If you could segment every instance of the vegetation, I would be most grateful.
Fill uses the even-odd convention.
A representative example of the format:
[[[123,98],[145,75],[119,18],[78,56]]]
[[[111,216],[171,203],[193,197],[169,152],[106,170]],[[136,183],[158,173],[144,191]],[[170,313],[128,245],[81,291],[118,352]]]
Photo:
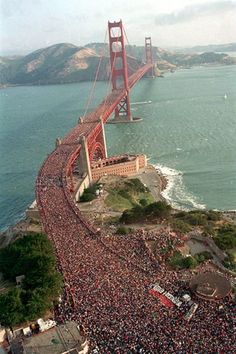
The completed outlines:
[[[131,232],[132,229],[124,226],[121,226],[117,228],[116,233],[117,234],[121,235],[125,235]]]
[[[197,260],[194,257],[190,256],[184,257],[179,251],[175,251],[173,255],[169,261],[169,264],[173,267],[177,269],[183,269],[187,268],[188,269],[196,267],[198,264]]]
[[[186,223],[192,226],[201,226],[206,228],[207,226],[211,226],[214,222],[219,221],[221,218],[221,213],[214,211],[211,210],[207,211],[198,210],[194,210],[188,212],[182,211],[176,214],[175,214],[174,218],[178,220],[181,220]]]
[[[195,268],[198,264],[203,262],[209,259],[212,259],[212,254],[206,251],[199,253],[194,256],[195,257],[191,256],[184,257],[179,251],[175,251],[173,254],[173,255],[169,261],[169,263],[173,268],[180,269],[186,269]]]
[[[171,206],[169,205],[164,201],[158,201],[160,202],[156,202],[146,205],[148,206],[142,207],[144,206],[138,205],[134,206],[133,208],[129,210],[125,210],[122,214],[120,221],[123,223],[131,223],[145,221],[152,221],[157,219],[168,218],[170,215],[171,210]]]
[[[206,251],[202,251],[204,252],[201,252],[197,254],[194,255],[195,260],[199,263],[201,263],[205,261],[213,258],[210,252]]]
[[[148,188],[144,186],[140,180],[136,178],[132,179],[127,179],[123,181],[118,183],[115,187],[109,189],[109,194],[105,201],[106,205],[113,208],[113,210],[119,211],[123,211],[126,209],[130,209],[137,205],[141,205],[143,206],[153,202],[153,198]]]
[[[224,261],[223,264],[225,267],[232,271],[236,272],[236,266],[235,257],[236,259],[235,252],[233,251],[227,251],[227,256]]]
[[[227,250],[231,249],[236,248],[236,225],[231,224],[227,224],[222,226],[217,230],[217,234],[213,237],[214,241],[219,248],[223,250]]]
[[[173,230],[173,231],[182,233],[184,234],[189,232],[190,230],[191,232],[191,226],[186,222],[182,220],[174,219],[173,218],[171,222],[171,226]]]
[[[0,323],[5,326],[13,326],[24,321],[31,320],[44,315],[46,311],[52,307],[52,302],[58,298],[61,289],[62,283],[61,275],[55,270],[56,260],[53,251],[52,245],[45,234],[31,234],[19,239],[6,247],[0,250],[0,270],[3,274],[4,278],[15,282],[16,276],[25,275],[21,288],[12,288],[6,293],[0,295]]]
[[[91,186],[85,189],[82,196],[80,198],[80,202],[87,202],[91,201],[96,198],[96,190],[99,189],[99,185],[96,183]]]

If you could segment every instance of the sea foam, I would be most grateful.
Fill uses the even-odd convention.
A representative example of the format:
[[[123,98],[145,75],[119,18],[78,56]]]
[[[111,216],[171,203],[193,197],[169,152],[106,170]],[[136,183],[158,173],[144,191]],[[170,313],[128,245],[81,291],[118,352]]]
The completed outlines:
[[[164,198],[175,208],[184,210],[189,211],[187,210],[200,209],[205,209],[206,206],[198,201],[197,197],[192,194],[187,188],[184,184],[183,177],[183,172],[169,167],[157,164],[159,165],[155,165],[156,170],[160,172],[167,180],[167,185],[165,189],[161,193]]]

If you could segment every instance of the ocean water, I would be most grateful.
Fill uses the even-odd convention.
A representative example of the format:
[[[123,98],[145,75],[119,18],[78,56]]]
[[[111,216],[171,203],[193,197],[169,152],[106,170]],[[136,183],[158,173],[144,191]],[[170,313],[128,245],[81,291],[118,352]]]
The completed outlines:
[[[198,67],[166,74],[165,78],[143,79],[131,91],[132,112],[133,116],[142,117],[142,121],[135,124],[105,125],[108,150],[110,155],[127,152],[132,153],[145,153],[153,164],[165,174],[169,181],[168,187],[163,194],[173,206],[185,209],[200,208],[210,208],[223,210],[236,209],[236,66],[216,66],[212,67]],[[54,147],[55,138],[64,136],[83,113],[92,83],[78,83],[78,84],[29,87],[15,87],[0,90],[0,229],[3,230],[23,216],[26,208],[34,198],[34,185],[38,170],[46,156]],[[107,83],[98,81],[90,110],[96,106],[107,93]]]

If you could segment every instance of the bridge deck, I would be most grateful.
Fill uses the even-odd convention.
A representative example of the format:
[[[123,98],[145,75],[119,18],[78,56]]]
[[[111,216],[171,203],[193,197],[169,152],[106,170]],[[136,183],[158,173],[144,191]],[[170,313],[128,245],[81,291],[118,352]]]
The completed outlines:
[[[125,259],[114,255],[96,236],[96,231],[89,222],[82,215],[74,203],[67,184],[67,169],[73,156],[78,156],[81,148],[78,138],[82,135],[89,137],[99,125],[98,118],[102,115],[104,123],[115,108],[117,104],[126,94],[125,90],[119,89],[107,96],[99,106],[85,117],[83,124],[78,124],[63,140],[62,144],[55,149],[46,159],[39,172],[36,184],[36,197],[41,219],[48,237],[53,241],[59,263],[59,267],[64,277],[65,286],[68,296],[73,298],[75,309],[73,310],[74,316],[77,320],[81,319],[90,329],[99,316],[99,311],[106,311],[107,302],[112,301],[111,297],[107,298],[105,288],[97,289],[98,285],[104,283],[104,270],[108,280],[112,271],[116,275],[108,286],[113,290],[124,287],[124,293],[118,296],[116,300],[120,305],[125,301],[130,301],[129,296],[133,294],[142,293],[146,296],[145,282],[148,276],[152,280],[139,266],[127,265]],[[148,70],[151,65],[147,65],[129,78],[131,88]],[[134,311],[134,306],[139,309],[140,305],[139,301],[127,311]],[[85,268],[91,269],[90,278],[86,276]],[[129,286],[127,280],[123,278],[125,273],[129,279]],[[133,289],[131,293],[130,287],[132,283]],[[107,300],[101,304],[102,298]]]

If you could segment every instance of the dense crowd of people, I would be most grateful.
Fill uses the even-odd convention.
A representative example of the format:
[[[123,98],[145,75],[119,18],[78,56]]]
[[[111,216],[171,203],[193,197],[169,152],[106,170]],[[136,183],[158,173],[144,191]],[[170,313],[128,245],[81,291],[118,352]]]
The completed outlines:
[[[146,241],[151,239],[160,240],[160,248],[177,243],[177,236],[164,231],[148,233],[138,230],[130,235],[122,236],[97,233],[91,224],[81,214],[74,204],[67,186],[66,166],[74,147],[69,144],[63,144],[49,156],[40,171],[37,183],[37,200],[45,230],[54,244],[58,261],[58,267],[64,276],[65,291],[57,311],[57,321],[74,320],[83,325],[86,330],[92,353],[180,353],[236,353],[234,332],[233,313],[233,299],[229,297],[217,302],[211,302],[197,299],[199,306],[196,312],[190,321],[185,320],[182,309],[165,307],[153,296],[149,292],[151,285],[157,283],[175,296],[180,297],[189,290],[186,282],[182,278],[182,273],[169,270],[163,263],[157,261],[146,246]]]

